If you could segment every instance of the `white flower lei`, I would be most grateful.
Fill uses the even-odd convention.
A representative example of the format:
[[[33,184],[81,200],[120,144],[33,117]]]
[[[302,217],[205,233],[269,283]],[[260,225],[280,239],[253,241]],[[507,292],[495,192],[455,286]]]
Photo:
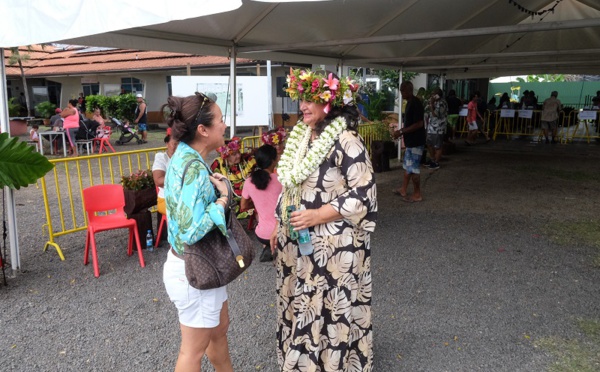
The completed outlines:
[[[285,188],[299,187],[322,163],[339,136],[347,127],[346,120],[342,117],[337,117],[328,125],[317,139],[313,143],[309,151],[308,146],[312,132],[312,128],[300,121],[295,126],[286,142],[286,146],[277,167],[278,179]]]

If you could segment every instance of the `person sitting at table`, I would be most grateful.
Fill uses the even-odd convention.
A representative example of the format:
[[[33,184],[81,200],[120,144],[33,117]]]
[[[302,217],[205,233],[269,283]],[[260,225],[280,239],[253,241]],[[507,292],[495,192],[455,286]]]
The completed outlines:
[[[77,151],[76,140],[75,136],[79,128],[79,112],[77,109],[77,99],[73,99],[68,101],[68,107],[61,111],[61,116],[63,119],[63,127],[66,131],[67,136],[70,146],[69,155],[76,156],[78,155]]]
[[[50,125],[52,128],[52,130],[57,131],[62,130],[63,123],[63,119],[60,114],[61,114],[62,110],[61,108],[56,108],[55,111],[55,115],[51,116],[50,119]]]

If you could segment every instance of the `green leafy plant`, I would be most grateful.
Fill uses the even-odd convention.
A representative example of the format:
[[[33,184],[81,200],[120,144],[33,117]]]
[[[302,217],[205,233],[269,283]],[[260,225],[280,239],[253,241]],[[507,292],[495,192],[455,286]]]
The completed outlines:
[[[10,118],[11,117],[15,117],[19,116],[20,109],[20,105],[18,102],[16,97],[13,97],[8,100],[8,104],[7,104]]]
[[[29,145],[15,137],[10,138],[7,133],[0,133],[0,187],[8,186],[13,189],[20,189],[34,183],[54,167],[54,165],[48,161],[46,157],[34,151],[34,147]]]
[[[125,190],[134,190],[134,191],[147,189],[150,188],[154,188],[155,186],[151,170],[138,170],[138,171],[129,176],[123,176],[121,182]]]
[[[114,117],[120,119],[127,119],[132,123],[134,120],[134,114],[137,103],[135,94],[131,93],[117,96],[90,95],[86,97],[86,108],[87,112],[92,112],[96,107],[100,108],[105,116]]]
[[[44,101],[35,106],[35,110],[38,112],[41,117],[48,119],[55,114],[56,105],[48,101]]]
[[[374,138],[375,140],[386,141],[391,141],[393,140],[390,129],[389,125],[390,124],[384,121],[378,120],[372,123],[374,127]]]

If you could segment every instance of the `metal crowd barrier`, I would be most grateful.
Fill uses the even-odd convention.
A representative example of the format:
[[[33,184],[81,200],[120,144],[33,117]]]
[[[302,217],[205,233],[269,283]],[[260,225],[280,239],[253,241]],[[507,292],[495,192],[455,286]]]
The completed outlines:
[[[241,143],[241,152],[243,153],[251,151],[261,146],[262,144],[261,136],[248,136],[250,137],[246,137],[242,138]]]
[[[585,110],[589,113],[595,113],[595,119],[592,118],[588,119],[582,119],[579,112],[574,110],[570,114],[568,119],[563,126],[565,129],[562,139],[564,143],[571,142],[575,139],[585,139],[589,144],[592,139],[600,140],[600,127],[599,122],[600,114],[600,110]]]
[[[44,246],[44,252],[51,246],[55,248],[61,260],[65,259],[62,250],[56,241],[57,237],[87,229],[87,218],[83,204],[83,189],[90,186],[109,183],[111,184],[120,183],[122,176],[131,174],[138,170],[151,169],[154,154],[161,151],[165,151],[164,147],[151,149],[83,156],[75,158],[55,159],[50,160],[55,166],[52,172],[41,178],[41,185],[47,223],[42,226],[48,228],[48,240]]]

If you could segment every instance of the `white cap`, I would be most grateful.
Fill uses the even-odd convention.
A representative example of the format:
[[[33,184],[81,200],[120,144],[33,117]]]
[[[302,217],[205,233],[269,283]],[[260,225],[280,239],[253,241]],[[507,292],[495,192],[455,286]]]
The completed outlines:
[[[136,93],[136,98],[143,98],[143,95],[139,93],[137,95]]]

